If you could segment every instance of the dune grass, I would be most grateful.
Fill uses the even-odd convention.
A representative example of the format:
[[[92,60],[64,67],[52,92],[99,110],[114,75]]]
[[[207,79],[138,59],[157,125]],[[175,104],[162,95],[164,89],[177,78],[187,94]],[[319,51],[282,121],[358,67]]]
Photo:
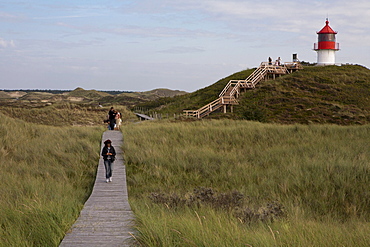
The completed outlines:
[[[304,124],[314,123],[319,124],[358,125],[370,123],[370,106],[369,102],[370,90],[370,70],[364,67],[356,65],[347,65],[343,66],[330,66],[306,67],[302,70],[288,75],[283,76],[273,81],[261,82],[256,89],[248,91],[239,98],[239,105],[235,106],[235,113],[239,118],[264,122],[287,124],[299,123]]]
[[[108,112],[111,106],[101,107],[81,104],[67,103],[60,103],[49,106],[30,107],[30,106],[20,104],[16,106],[3,106],[0,108],[0,112],[10,117],[23,120],[27,122],[52,126],[102,126],[106,126],[103,122],[106,118]],[[122,115],[122,120],[127,121],[132,119],[136,119],[136,116],[123,105],[114,105],[115,109],[119,111]]]
[[[304,69],[272,80],[262,81],[258,83],[255,89],[242,92],[238,100],[239,104],[234,106],[233,114],[229,111],[226,115],[220,111],[211,113],[207,118],[219,119],[221,118],[249,120],[269,123],[292,124],[298,123],[303,124],[326,124],[349,125],[361,125],[370,123],[370,106],[369,102],[370,76],[370,69],[357,65],[343,65],[341,66],[305,66]],[[248,69],[228,76],[207,87],[188,94],[171,98],[161,98],[157,100],[141,103],[136,106],[145,108],[150,112],[173,115],[181,113],[185,110],[195,110],[208,104],[217,98],[229,80],[245,80],[254,70]]]
[[[99,157],[99,153],[102,127],[87,127],[83,128],[71,127],[56,127],[36,125],[13,119],[0,114],[0,170],[0,246],[58,246],[65,233],[73,223],[91,191],[94,180]]]
[[[370,135],[370,125],[347,127],[332,125],[291,125],[287,126],[250,122],[221,120],[223,121],[201,121],[185,123],[154,122],[125,126],[124,133],[130,203],[137,217],[138,240],[145,246],[368,246],[370,239],[370,195],[369,191],[370,179],[370,151],[368,147]]]

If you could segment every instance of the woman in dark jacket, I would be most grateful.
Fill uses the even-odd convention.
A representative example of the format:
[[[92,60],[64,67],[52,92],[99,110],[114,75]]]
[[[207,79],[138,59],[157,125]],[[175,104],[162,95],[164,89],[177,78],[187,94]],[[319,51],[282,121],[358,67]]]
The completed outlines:
[[[105,146],[103,147],[101,155],[103,156],[104,163],[105,167],[106,175],[106,182],[112,182],[112,177],[113,165],[113,161],[114,163],[116,153],[114,147],[110,144],[113,143],[109,139],[104,142]]]

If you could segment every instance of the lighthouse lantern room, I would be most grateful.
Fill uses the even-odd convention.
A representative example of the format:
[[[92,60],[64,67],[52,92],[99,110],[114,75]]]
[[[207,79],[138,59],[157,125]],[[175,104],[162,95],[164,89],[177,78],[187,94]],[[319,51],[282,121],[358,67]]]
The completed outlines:
[[[317,31],[318,37],[318,43],[314,43],[314,50],[317,51],[317,65],[334,65],[335,63],[335,52],[339,50],[339,43],[336,43],[336,39],[335,35],[338,34],[329,26],[329,22],[327,18],[326,20],[326,24],[318,33]]]

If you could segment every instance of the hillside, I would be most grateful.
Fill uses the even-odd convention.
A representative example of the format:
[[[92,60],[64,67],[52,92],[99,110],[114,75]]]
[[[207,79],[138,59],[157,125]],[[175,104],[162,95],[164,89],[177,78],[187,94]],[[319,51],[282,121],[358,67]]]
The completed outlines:
[[[155,89],[150,91],[140,92],[129,92],[131,93],[126,92],[121,94],[118,95],[120,96],[127,96],[154,100],[160,97],[174,97],[174,96],[187,94],[187,92],[178,90],[172,90],[160,88],[161,89]]]
[[[183,95],[179,95],[171,98],[167,97],[158,99],[154,101],[146,102],[138,105],[138,107],[143,108],[154,111],[158,111],[162,113],[182,113],[183,110],[188,109],[195,109],[199,108],[208,103],[218,98],[219,94],[228,82],[229,80],[236,79],[244,79],[250,75],[253,71],[253,69],[249,69],[238,72],[225,78],[221,79],[215,83],[207,87],[198,90],[194,92]]]
[[[51,99],[54,95],[50,93],[42,92],[30,92],[20,97],[19,100],[26,100],[30,101],[39,100],[47,100]]]
[[[134,106],[139,103],[151,101],[162,97],[166,97],[187,93],[182,91],[165,89],[157,89],[145,92],[131,92],[119,93],[111,90],[112,94],[95,90],[86,90],[81,88],[77,88],[71,91],[49,90],[0,91],[0,112],[13,118],[17,118],[29,122],[56,126],[81,125],[85,126],[90,125],[102,125],[108,111],[112,105],[122,114],[122,118],[125,122],[130,119],[136,119],[135,115],[127,109]]]
[[[134,107],[139,104],[145,104],[145,103],[157,100],[168,97],[170,98],[174,97],[178,95],[184,95],[188,93],[184,91],[175,90],[163,89],[153,89],[155,90],[140,92],[125,92],[120,94],[107,96],[100,99],[101,102],[109,102],[114,103],[125,104],[129,106],[130,107]]]
[[[347,65],[343,66],[306,67],[302,70],[273,80],[266,81],[258,84],[256,89],[247,91],[239,99],[239,105],[234,107],[234,113],[213,113],[208,118],[228,118],[254,120],[264,122],[289,124],[294,123],[330,123],[344,125],[370,123],[370,69],[357,65]],[[190,94],[169,98],[163,98],[156,101],[140,105],[155,111],[166,113],[181,112],[186,109],[197,109],[217,98],[219,94],[230,79],[244,79],[254,70],[246,70],[234,74],[217,82],[210,86]]]
[[[0,91],[0,99],[8,99],[12,97],[8,94],[2,91]]]
[[[66,93],[64,93],[64,95],[72,97],[82,97],[87,99],[96,100],[106,96],[109,96],[110,94],[102,92],[100,92],[96,90],[87,90],[78,87],[74,90],[70,92]]]
[[[257,89],[246,92],[240,99],[240,105],[235,108],[236,114],[239,118],[288,124],[293,123],[330,123],[343,125],[358,124],[365,124],[370,123],[370,70],[360,66],[350,65],[345,66],[307,67],[303,70],[267,83],[262,83]]]
[[[370,195],[368,187],[370,180],[369,164],[370,160],[370,150],[368,146],[370,135],[369,126],[307,125],[290,125],[268,124],[249,121],[219,120],[186,122],[150,121],[140,124],[133,124],[125,126],[123,133],[125,137],[124,149],[128,177],[127,181],[130,204],[135,214],[137,226],[141,233],[137,237],[142,246],[272,246],[276,247],[297,246],[318,246],[322,247],[355,246],[369,246],[370,236]]]
[[[81,128],[67,127],[61,128],[31,124],[18,119],[12,119],[0,113],[0,131],[1,135],[0,150],[0,167],[1,171],[0,176],[0,246],[58,246],[65,233],[77,218],[79,212],[91,192],[95,177],[99,156],[102,128],[98,127],[89,127]]]
[[[71,91],[51,90],[27,90],[11,91],[13,90],[0,91],[0,101],[2,106],[23,107],[44,107],[46,102],[49,105],[59,103],[76,103],[93,106],[100,104],[107,106],[114,104],[124,105],[128,107],[133,107],[137,104],[154,100],[164,97],[174,97],[172,96],[187,94],[187,92],[177,90],[163,89],[155,89],[150,91],[142,92],[104,91],[87,90],[79,87]]]

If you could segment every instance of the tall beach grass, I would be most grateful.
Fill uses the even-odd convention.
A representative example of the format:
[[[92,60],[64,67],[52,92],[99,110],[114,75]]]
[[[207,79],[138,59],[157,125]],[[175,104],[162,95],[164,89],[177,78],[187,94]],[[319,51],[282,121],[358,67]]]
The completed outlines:
[[[92,188],[98,162],[102,127],[87,127],[83,128],[71,127],[56,127],[36,125],[13,119],[0,114],[0,170],[0,246],[58,246],[64,235],[77,217]]]
[[[370,125],[349,127],[330,125],[291,125],[287,126],[240,121],[222,121],[201,121],[186,123],[150,122],[127,126],[123,129],[125,142],[124,149],[127,167],[130,202],[137,217],[138,238],[144,246],[367,246],[370,240],[370,195],[369,191],[370,179],[370,152],[369,147]],[[214,202],[238,200],[229,196],[235,191],[242,195],[241,203],[234,207],[218,207]],[[193,193],[200,188],[206,188],[211,191],[207,202]],[[279,204],[283,212],[280,217],[273,217],[263,221],[263,216],[276,209]],[[190,204],[197,197],[197,203]]]
[[[20,105],[16,107],[12,106],[4,106],[0,107],[0,112],[10,117],[23,120],[27,122],[52,126],[95,126],[100,125],[104,127],[103,120],[105,120],[110,107],[101,107],[81,104],[67,103],[60,103],[49,106],[45,106],[33,107]],[[124,106],[122,105],[114,105],[115,109],[121,112],[122,120],[125,121],[136,119],[135,115]]]

